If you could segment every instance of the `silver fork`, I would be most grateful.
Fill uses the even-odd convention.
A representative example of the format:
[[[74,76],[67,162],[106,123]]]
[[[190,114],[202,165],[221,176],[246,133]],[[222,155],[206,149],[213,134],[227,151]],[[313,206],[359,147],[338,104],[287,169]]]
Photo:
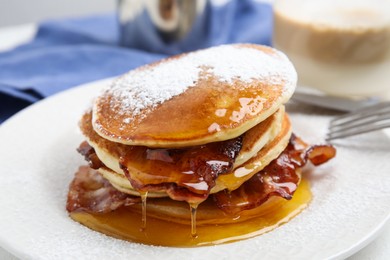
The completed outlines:
[[[322,94],[308,93],[303,90],[297,89],[291,99],[292,100],[297,102],[319,107],[342,111],[346,111],[350,112],[360,108],[373,105],[379,103],[380,99],[377,97],[373,97],[361,99],[356,100],[343,97],[339,97]]]
[[[329,126],[329,130],[326,139],[328,141],[336,139],[348,137],[373,131],[390,127],[390,101],[386,101],[375,105],[361,108],[354,111],[337,117],[331,120]]]

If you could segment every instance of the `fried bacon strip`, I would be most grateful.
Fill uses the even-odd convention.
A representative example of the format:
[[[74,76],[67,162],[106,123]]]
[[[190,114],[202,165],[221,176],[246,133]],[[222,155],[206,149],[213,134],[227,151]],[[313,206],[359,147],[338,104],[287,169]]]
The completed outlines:
[[[212,196],[216,204],[220,209],[229,214],[236,214],[242,211],[258,207],[272,196],[279,196],[289,200],[292,196],[296,189],[300,180],[297,170],[301,168],[309,161],[316,165],[322,164],[334,157],[336,153],[335,148],[329,145],[319,145],[309,146],[293,134],[288,145],[278,158],[273,161],[265,168],[243,184],[237,189],[230,192],[226,190],[218,192]],[[123,206],[129,206],[140,202],[140,198],[123,193],[117,190],[96,171],[87,166],[82,166],[76,174],[74,179],[70,185],[67,204],[67,209],[69,212],[80,211],[85,211],[95,213],[103,213],[111,211]],[[149,186],[150,191],[154,189],[159,190],[163,189],[170,193],[181,200],[186,200],[186,196],[197,196],[187,189],[179,186],[173,183],[163,183],[159,185]],[[84,143],[80,146],[79,150],[85,157],[92,167],[102,164],[96,155],[92,147]]]
[[[105,213],[116,209],[122,206],[129,206],[140,202],[140,198],[128,195],[117,190],[106,180],[98,173],[94,170],[87,166],[81,166],[79,169],[70,185],[68,195],[66,208],[68,212],[83,211],[97,213]]]
[[[210,191],[215,185],[216,180],[219,175],[227,173],[233,170],[234,162],[242,146],[242,136],[229,140],[185,148],[177,149],[146,148],[142,153],[138,152],[133,149],[122,155],[119,160],[120,166],[125,175],[131,184],[136,190],[145,191],[165,191],[171,199],[178,201],[185,201],[191,203],[198,203],[202,202],[208,198]],[[127,167],[133,167],[133,171],[132,169]]]
[[[300,181],[300,177],[296,172],[301,168],[310,160],[314,165],[319,165],[329,160],[335,156],[336,152],[335,148],[330,145],[321,145],[309,146],[293,134],[288,145],[284,151],[280,155],[261,171],[256,174],[250,179],[244,183],[237,189],[233,191],[229,191],[225,190],[212,195],[216,204],[220,209],[229,214],[236,214],[244,210],[248,210],[258,207],[266,201],[272,196],[279,196],[290,201]]]
[[[82,142],[77,150],[80,154],[84,156],[84,159],[88,162],[89,166],[93,169],[99,169],[99,168],[104,166],[104,165],[98,157],[93,147],[92,147],[85,141],[83,142]]]

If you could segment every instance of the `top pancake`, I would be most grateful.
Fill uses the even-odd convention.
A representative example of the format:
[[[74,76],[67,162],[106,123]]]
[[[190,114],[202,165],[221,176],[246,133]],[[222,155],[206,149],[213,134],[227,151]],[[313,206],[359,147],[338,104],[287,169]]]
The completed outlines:
[[[126,74],[118,79],[96,99],[93,109],[93,128],[100,136],[111,141],[129,145],[141,145],[151,147],[162,147],[166,148],[190,146],[231,139],[240,135],[264,120],[272,114],[291,97],[296,85],[297,76],[293,66],[284,54],[272,48],[258,45],[240,44],[221,46],[172,57],[153,64],[141,67]]]

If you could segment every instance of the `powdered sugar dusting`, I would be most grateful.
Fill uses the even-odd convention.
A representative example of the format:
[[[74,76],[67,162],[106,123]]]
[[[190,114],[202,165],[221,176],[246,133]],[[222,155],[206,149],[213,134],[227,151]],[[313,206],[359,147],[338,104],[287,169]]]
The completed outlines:
[[[274,84],[279,84],[284,85],[286,92],[292,93],[295,87],[297,76],[294,68],[285,55],[275,50],[269,53],[265,53],[257,49],[235,45],[225,45],[191,53],[176,59],[170,59],[155,66],[146,67],[132,71],[115,81],[106,92],[113,97],[111,106],[116,108],[119,113],[127,116],[123,123],[130,123],[132,119],[146,109],[151,109],[175,96],[180,94],[190,87],[195,86],[200,78],[212,75],[222,82],[231,83],[236,80],[249,83],[254,80],[265,80]]]

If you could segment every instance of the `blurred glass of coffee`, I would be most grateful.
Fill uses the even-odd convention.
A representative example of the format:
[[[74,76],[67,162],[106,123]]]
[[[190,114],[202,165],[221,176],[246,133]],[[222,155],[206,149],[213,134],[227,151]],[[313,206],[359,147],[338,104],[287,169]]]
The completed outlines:
[[[390,91],[390,0],[277,0],[274,7],[274,24],[273,45],[286,53],[297,68],[299,79],[299,85],[319,89],[331,95],[350,96],[371,96]]]

